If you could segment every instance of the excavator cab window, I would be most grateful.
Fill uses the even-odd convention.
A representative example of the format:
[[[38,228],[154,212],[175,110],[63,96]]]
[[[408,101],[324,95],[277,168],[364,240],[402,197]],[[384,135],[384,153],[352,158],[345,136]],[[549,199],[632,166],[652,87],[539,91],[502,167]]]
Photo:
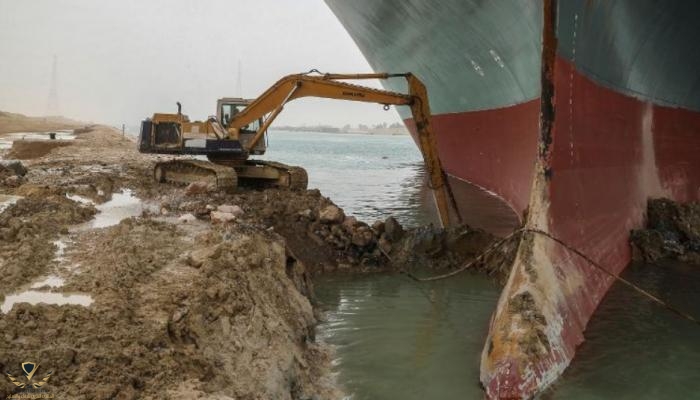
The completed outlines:
[[[246,107],[246,105],[238,104],[221,104],[222,109],[221,111],[222,119],[221,124],[226,128],[228,128],[231,120],[241,111]],[[257,120],[245,126],[240,130],[244,131],[256,132],[260,127],[260,120]]]
[[[222,125],[226,128],[228,128],[230,121],[239,111],[238,105],[232,104],[222,104],[221,109],[222,121],[220,121]]]

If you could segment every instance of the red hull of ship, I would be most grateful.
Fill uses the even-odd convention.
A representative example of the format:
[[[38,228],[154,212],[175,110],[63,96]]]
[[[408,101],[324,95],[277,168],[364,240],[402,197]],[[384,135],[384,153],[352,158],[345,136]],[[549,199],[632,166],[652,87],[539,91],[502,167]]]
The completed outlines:
[[[588,256],[617,276],[630,261],[629,230],[643,226],[647,198],[664,196],[682,202],[700,200],[700,113],[682,109],[665,107],[636,99],[603,87],[577,72],[569,61],[557,57],[553,84],[558,90],[554,100],[556,115],[554,121],[547,179],[543,173],[534,181],[528,226],[545,230]],[[482,380],[490,398],[529,398],[556,379],[573,358],[576,348],[584,339],[583,332],[592,314],[612,283],[612,278],[594,268],[579,257],[543,236],[521,243],[519,255],[492,322],[491,331],[482,359]],[[526,292],[533,297],[536,311],[547,320],[545,324],[533,324],[521,315],[512,315],[512,300]],[[536,337],[534,350],[540,354],[533,354],[533,347],[524,350],[523,341]],[[534,278],[527,268],[533,263],[538,267]]]
[[[434,129],[438,134],[438,149],[442,164],[447,174],[464,222],[471,226],[480,228],[501,236],[507,235],[522,224],[522,217],[527,206],[536,157],[539,108],[539,99],[505,108],[480,111],[435,115],[432,120]],[[405,121],[415,140],[415,129],[412,119]]]

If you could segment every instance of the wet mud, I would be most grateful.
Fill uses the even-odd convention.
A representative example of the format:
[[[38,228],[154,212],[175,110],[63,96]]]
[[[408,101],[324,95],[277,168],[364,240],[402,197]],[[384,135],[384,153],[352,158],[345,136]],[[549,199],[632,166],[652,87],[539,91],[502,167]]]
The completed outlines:
[[[52,386],[61,395],[82,398],[189,398],[200,396],[207,398],[307,398],[324,392],[317,366],[324,365],[326,354],[313,340],[314,317],[311,304],[289,278],[284,242],[277,234],[262,232],[242,232],[224,227],[204,230],[179,227],[167,222],[133,218],[97,232],[83,232],[72,257],[80,261],[82,272],[67,278],[63,291],[91,293],[94,302],[89,306],[29,306],[18,303],[3,319],[5,336],[0,342],[6,368],[27,357],[13,347],[19,341],[46,365],[53,365],[59,375]]]
[[[56,249],[52,242],[57,238],[59,234],[67,232],[68,226],[86,221],[92,218],[96,211],[94,207],[78,203],[67,198],[59,192],[52,190],[39,188],[27,192],[27,196],[20,199],[0,213],[0,268],[3,272],[0,276],[0,298],[11,290],[20,286],[33,278],[46,274]]]

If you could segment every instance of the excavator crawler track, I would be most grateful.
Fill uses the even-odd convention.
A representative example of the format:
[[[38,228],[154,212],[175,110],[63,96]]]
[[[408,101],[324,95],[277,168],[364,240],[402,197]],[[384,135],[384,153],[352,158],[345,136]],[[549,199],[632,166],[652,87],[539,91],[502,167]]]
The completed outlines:
[[[306,170],[300,167],[292,167],[289,169],[290,179],[290,189],[297,190],[306,190],[308,186],[308,175]]]
[[[238,182],[237,175],[233,168],[201,160],[170,160],[172,161],[158,162],[154,168],[154,177],[157,182],[165,182],[183,185],[187,185],[194,182],[205,182],[216,187],[217,190],[232,192],[236,190]]]
[[[279,173],[280,176],[273,186],[288,188],[292,190],[306,190],[308,185],[308,175],[305,169],[297,166],[292,166],[278,162],[257,160],[248,162],[276,169]]]

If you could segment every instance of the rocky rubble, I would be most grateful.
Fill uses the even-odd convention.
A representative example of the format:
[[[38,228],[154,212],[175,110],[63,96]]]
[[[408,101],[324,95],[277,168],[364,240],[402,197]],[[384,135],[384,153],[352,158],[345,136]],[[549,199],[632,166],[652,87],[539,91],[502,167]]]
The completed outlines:
[[[161,207],[172,213],[179,213],[217,224],[233,224],[275,231],[285,238],[288,247],[307,267],[314,274],[339,270],[363,272],[415,269],[428,269],[435,270],[455,268],[460,266],[483,250],[495,238],[485,232],[464,226],[445,230],[431,226],[408,229],[404,229],[395,218],[389,217],[384,221],[376,221],[370,225],[346,214],[343,210],[316,190],[294,191],[268,189],[264,190],[241,190],[235,194],[210,193],[194,195],[185,191],[176,191],[161,199]]]
[[[649,199],[647,206],[647,228],[632,231],[630,236],[633,249],[633,258],[651,263],[666,259],[675,259],[700,265],[700,203],[679,204],[667,199]]]

